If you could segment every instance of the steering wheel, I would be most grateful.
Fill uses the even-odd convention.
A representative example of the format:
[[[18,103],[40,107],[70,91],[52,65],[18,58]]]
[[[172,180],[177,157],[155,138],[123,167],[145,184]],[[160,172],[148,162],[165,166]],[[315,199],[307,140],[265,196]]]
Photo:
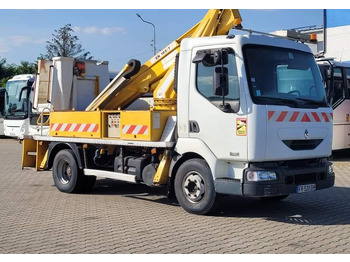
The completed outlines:
[[[316,87],[316,85],[311,86],[309,89],[309,93],[311,97],[312,95],[312,89],[316,88],[315,89],[316,93],[317,92]]]
[[[291,94],[296,93],[299,97],[300,95],[301,94],[299,90],[291,90],[293,91],[289,91],[288,94]]]

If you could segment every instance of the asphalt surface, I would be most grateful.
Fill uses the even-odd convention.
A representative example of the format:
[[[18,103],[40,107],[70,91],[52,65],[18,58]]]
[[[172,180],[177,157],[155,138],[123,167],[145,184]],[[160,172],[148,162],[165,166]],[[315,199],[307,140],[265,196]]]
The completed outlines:
[[[77,254],[138,254],[149,253],[242,254],[350,254],[350,150],[338,152],[332,157],[336,174],[336,185],[332,188],[308,193],[292,195],[280,202],[268,204],[264,201],[239,197],[226,197],[221,200],[218,211],[210,216],[197,216],[186,213],[178,204],[167,199],[162,189],[124,183],[106,179],[99,179],[90,194],[65,194],[58,191],[54,185],[51,172],[36,172],[30,169],[22,170],[20,165],[21,161],[21,146],[17,141],[0,137],[0,254]]]

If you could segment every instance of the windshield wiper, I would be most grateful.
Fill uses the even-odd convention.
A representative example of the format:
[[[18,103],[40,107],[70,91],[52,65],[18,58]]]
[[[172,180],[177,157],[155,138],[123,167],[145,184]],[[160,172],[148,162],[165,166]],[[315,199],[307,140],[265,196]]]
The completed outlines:
[[[261,99],[265,99],[269,101],[272,101],[280,105],[292,105],[293,107],[297,107],[298,105],[297,101],[288,99],[280,98],[276,97],[260,96],[256,98]]]
[[[325,101],[317,101],[309,99],[303,98],[296,98],[296,100],[300,100],[301,101],[306,102],[306,104],[315,105],[325,106],[326,105]]]

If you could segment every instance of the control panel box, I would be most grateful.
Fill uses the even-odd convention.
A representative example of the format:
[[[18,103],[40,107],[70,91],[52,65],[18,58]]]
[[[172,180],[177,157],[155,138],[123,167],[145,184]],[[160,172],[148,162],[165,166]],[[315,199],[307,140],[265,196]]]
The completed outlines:
[[[120,138],[120,114],[108,114],[108,137],[115,138]]]

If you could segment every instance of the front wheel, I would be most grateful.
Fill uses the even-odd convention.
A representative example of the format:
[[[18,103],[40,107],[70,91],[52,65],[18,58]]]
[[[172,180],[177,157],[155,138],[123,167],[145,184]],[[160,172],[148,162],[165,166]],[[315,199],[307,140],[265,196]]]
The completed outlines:
[[[192,159],[183,163],[178,170],[176,174],[175,179],[174,187],[176,196],[179,203],[187,212],[195,214],[202,215],[207,214],[213,211],[216,197],[215,189],[211,171],[209,167],[206,162],[202,159]]]

